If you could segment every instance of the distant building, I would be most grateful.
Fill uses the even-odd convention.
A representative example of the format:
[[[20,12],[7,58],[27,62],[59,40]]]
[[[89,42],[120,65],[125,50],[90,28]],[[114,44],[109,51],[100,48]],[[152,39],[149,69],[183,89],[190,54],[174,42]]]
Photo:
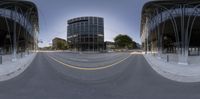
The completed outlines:
[[[137,48],[137,44],[134,40],[133,42],[132,49],[137,49],[138,47]]]
[[[48,50],[52,50],[52,46],[49,46],[45,47],[40,47],[39,50],[45,50],[43,51]]]
[[[139,49],[141,49],[141,45],[138,43],[136,43],[136,47]]]
[[[68,20],[68,25],[67,30],[68,28],[67,35],[67,39],[70,44],[70,48],[74,50],[81,51],[99,51],[103,50],[104,46],[104,22],[103,18],[97,17],[79,17],[77,18],[73,18],[75,19]]]
[[[115,43],[110,41],[105,41],[104,46],[105,44],[105,49],[107,50],[111,50],[115,48]]]
[[[55,50],[65,50],[66,48],[67,41],[65,39],[57,38],[57,37],[53,39],[52,42],[52,48]]]

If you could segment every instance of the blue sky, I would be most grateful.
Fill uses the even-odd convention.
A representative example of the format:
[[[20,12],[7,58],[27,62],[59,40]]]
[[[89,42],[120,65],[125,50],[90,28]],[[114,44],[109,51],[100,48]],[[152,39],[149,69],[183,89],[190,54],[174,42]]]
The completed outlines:
[[[139,43],[140,43],[140,26],[141,14],[142,6],[149,0],[30,0],[33,1],[38,6],[40,21],[40,29],[39,40],[41,40],[44,42],[39,44],[40,47],[48,46],[51,42],[54,37],[59,37],[65,39],[66,39],[67,31],[67,20],[71,19],[72,18],[84,16],[99,16],[104,18],[105,34],[105,40],[108,41],[113,41],[113,39],[116,35],[121,34],[126,34],[132,37],[133,40]]]

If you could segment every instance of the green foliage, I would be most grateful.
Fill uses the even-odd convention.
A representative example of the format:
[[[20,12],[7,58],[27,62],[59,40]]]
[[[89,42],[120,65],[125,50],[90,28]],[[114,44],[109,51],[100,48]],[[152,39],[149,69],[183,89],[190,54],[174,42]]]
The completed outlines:
[[[57,50],[67,50],[69,48],[69,44],[66,42],[58,41],[57,44]]]
[[[117,36],[114,38],[115,43],[117,48],[124,48],[129,49],[133,48],[133,44],[134,45],[132,40],[131,37],[127,36],[129,35],[123,35],[121,34]]]

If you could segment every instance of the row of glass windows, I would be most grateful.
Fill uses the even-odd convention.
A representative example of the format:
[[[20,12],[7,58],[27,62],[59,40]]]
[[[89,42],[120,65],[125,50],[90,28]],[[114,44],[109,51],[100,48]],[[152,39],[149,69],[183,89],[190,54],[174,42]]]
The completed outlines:
[[[104,33],[104,23],[103,18],[91,17],[81,17],[79,18],[73,19],[68,21],[68,27],[67,31],[68,39],[72,44],[85,43],[87,44],[94,43],[102,44],[104,41],[104,36],[98,36],[97,34],[101,34],[103,35]],[[77,35],[77,37],[72,36],[74,35]]]
[[[82,17],[78,18],[75,18],[68,21],[68,23],[71,23],[82,20],[87,20],[92,23],[95,22],[99,22],[99,23],[103,22],[103,18],[93,17]]]
[[[91,39],[88,38],[84,39],[79,39],[81,40],[76,39],[71,41],[73,43],[71,44],[76,43],[103,43],[103,40],[101,39],[102,40],[98,39]],[[93,40],[94,40],[94,41],[93,42]]]
[[[95,29],[99,28],[103,28],[103,26],[95,25],[88,25],[84,26],[74,26],[70,27],[70,25],[68,28],[69,30],[72,29],[70,30],[75,29],[88,29],[95,28]]]
[[[79,30],[78,29],[71,31],[72,30],[68,30],[68,34],[86,34],[84,33],[92,34],[103,33],[103,29],[100,29],[100,27],[97,31],[97,29],[83,30],[85,29]]]
[[[85,31],[87,32],[83,32],[79,31],[81,32],[68,33],[68,36],[75,35],[80,34],[78,35],[87,34],[93,34],[91,35],[95,34],[93,35],[98,34],[102,34],[103,35],[105,33],[101,32],[96,32],[88,31],[90,32]]]
[[[91,36],[81,36],[83,37],[79,36],[81,37],[69,38],[68,40],[72,42],[77,41],[82,42],[103,42],[104,38],[103,37],[93,36],[95,37]],[[95,41],[93,41],[93,40],[94,40]]]
[[[94,22],[82,21],[83,22],[78,22],[67,25],[70,27],[82,26],[95,25],[103,26],[105,24],[102,22]]]
[[[103,35],[104,31],[104,28],[100,26],[96,27],[98,26],[94,26],[92,27],[88,28],[90,27],[80,27],[72,28],[68,28],[68,34],[93,34],[102,33]]]
[[[79,23],[75,23],[68,25],[71,26],[79,26],[90,25],[88,24],[93,25],[99,25],[103,26],[103,22],[99,23],[95,22],[94,23],[84,22],[77,22]]]

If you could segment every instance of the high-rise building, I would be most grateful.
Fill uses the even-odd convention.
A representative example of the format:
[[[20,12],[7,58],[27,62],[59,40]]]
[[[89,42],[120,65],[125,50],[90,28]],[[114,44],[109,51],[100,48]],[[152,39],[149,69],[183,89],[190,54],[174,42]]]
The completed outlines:
[[[146,52],[147,53],[154,53],[158,54],[158,56],[169,54],[173,54],[178,63],[183,64],[188,64],[188,58],[194,56],[200,56],[200,38],[199,40],[200,35],[199,30],[200,32],[200,4],[199,0],[155,0],[149,2],[144,5],[142,13],[141,30],[142,47]]]
[[[79,17],[77,18],[73,18],[75,19],[68,20],[67,33],[67,41],[69,42],[70,46],[71,49],[79,51],[102,51],[104,48],[104,22],[103,18],[99,17]]]
[[[38,20],[38,12],[37,8],[35,4],[29,1],[19,0],[1,0],[0,3],[1,4],[0,9],[0,45],[1,53],[6,54],[11,54],[11,52],[14,56],[15,57],[17,52],[24,52],[28,50],[33,50],[37,49],[39,27]]]

